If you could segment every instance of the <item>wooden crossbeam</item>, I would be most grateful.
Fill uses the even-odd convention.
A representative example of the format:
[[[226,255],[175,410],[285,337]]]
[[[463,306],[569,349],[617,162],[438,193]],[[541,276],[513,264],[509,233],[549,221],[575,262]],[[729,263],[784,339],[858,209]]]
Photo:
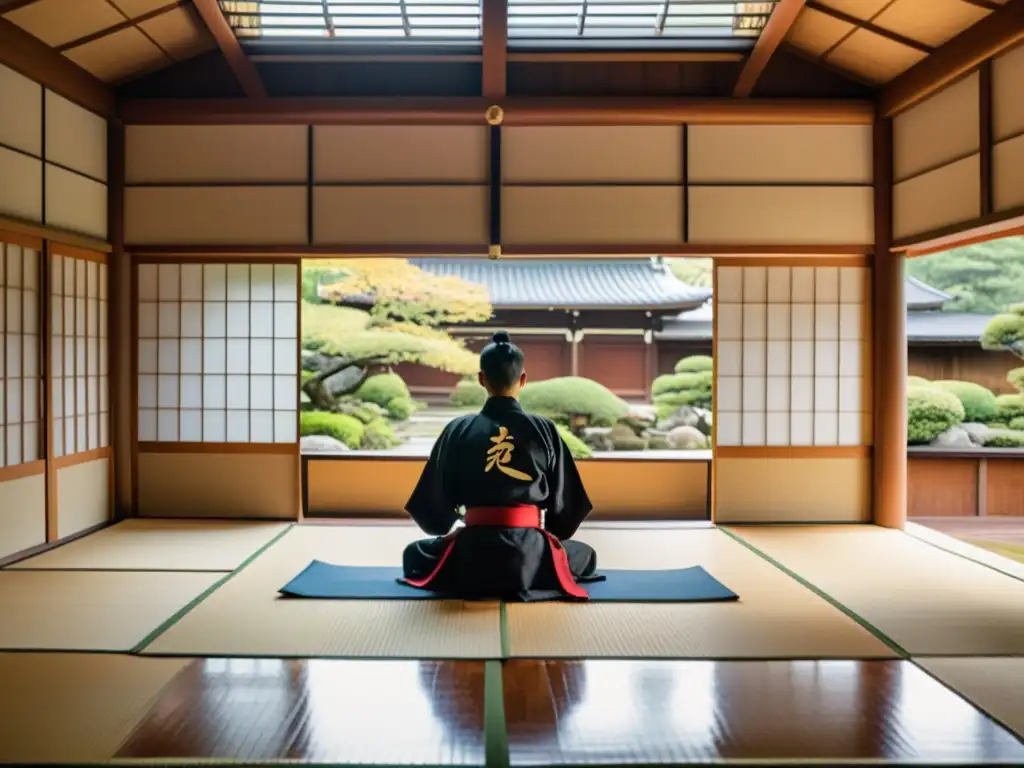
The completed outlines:
[[[0,63],[14,70],[87,109],[108,118],[115,114],[115,98],[110,88],[90,73],[8,20],[0,18]]]
[[[744,98],[749,96],[773,55],[788,33],[805,4],[805,0],[779,0],[760,35],[738,78],[732,95],[737,98]]]
[[[507,94],[508,32],[508,0],[483,0],[482,5],[482,95],[486,98],[494,99],[503,97]]]
[[[248,97],[258,99],[267,98],[267,93],[255,65],[246,55],[229,24],[217,4],[217,0],[193,0],[195,7]]]
[[[984,61],[997,55],[1024,40],[1024,0],[1012,0],[937,49],[930,55],[896,78],[883,89],[879,101],[879,114],[888,117],[901,112],[979,66]]]

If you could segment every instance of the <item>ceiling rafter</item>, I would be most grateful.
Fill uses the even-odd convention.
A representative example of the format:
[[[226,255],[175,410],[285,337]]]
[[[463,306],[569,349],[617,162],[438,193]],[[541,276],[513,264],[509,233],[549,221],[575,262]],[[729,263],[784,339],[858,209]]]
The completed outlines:
[[[837,20],[853,25],[855,29],[850,32],[847,37],[858,29],[862,29],[923,53],[930,54],[934,48],[916,40],[878,26],[869,20],[863,20],[822,4],[816,0],[807,0],[806,7],[810,9],[829,16]]]
[[[247,96],[251,98],[267,98],[267,93],[255,65],[245,54],[233,30],[221,10],[217,0],[192,0],[202,20],[224,56]]]
[[[884,117],[889,117],[906,109],[971,71],[984,61],[1003,52],[1024,40],[1024,0],[1011,0],[1000,8],[935,50],[932,54],[897,77],[884,88],[879,98],[879,113]]]
[[[778,0],[739,76],[733,90],[733,97],[744,98],[751,94],[758,80],[781,43],[788,33],[805,4],[806,0]]]
[[[140,32],[146,33],[140,27],[141,23],[157,17],[180,8],[188,7],[188,0],[174,0],[167,4],[152,10],[134,18],[128,18],[114,26],[106,28],[63,44],[54,48],[60,53],[80,46],[101,38],[132,27],[140,28]],[[124,16],[123,11],[117,10]]]

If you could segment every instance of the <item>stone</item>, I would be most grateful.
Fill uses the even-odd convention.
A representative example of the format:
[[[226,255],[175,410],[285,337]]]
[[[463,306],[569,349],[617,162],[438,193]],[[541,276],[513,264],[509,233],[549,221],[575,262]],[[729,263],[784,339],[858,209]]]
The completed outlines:
[[[608,427],[588,427],[583,429],[581,436],[585,444],[593,450],[602,451],[610,451],[614,450],[614,444],[611,438],[612,428]]]
[[[669,432],[678,427],[685,426],[697,428],[703,435],[707,436],[711,434],[712,414],[709,410],[693,406],[684,405],[666,419],[657,424],[657,430]]]
[[[317,435],[311,435],[307,436],[303,436],[300,441],[300,452],[321,453],[346,452],[350,450],[345,444],[329,436]]]
[[[706,449],[708,445],[707,437],[695,426],[684,425],[676,427],[669,432],[666,437],[668,443],[671,448],[675,450],[693,450]]]
[[[632,427],[627,424],[619,423],[611,428],[610,439],[616,451],[639,451],[646,450],[648,442],[646,439],[636,434]]]
[[[978,447],[967,431],[958,426],[954,426],[939,435],[932,441],[931,446],[955,449],[970,449]]]
[[[960,428],[966,432],[970,437],[971,441],[977,445],[984,445],[985,440],[993,433],[992,428],[985,424],[969,422],[966,422],[959,425]]]
[[[668,440],[668,436],[666,432],[650,429],[643,434],[648,440],[648,450],[667,450],[672,448]]]

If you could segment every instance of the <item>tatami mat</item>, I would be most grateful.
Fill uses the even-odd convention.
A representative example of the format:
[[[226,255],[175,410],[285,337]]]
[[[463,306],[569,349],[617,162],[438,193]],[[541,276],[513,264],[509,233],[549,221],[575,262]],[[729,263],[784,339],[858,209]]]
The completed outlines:
[[[1024,652],[1024,583],[991,569],[935,547],[902,532],[868,525],[832,526],[760,526],[738,527],[730,530],[870,623],[912,655],[961,656],[1012,655]]]
[[[945,550],[982,564],[1018,579],[1024,581],[1024,564],[1000,555],[923,525],[908,522],[905,529],[907,534]]]
[[[197,573],[47,571],[1,571],[0,581],[0,649],[126,651],[131,649],[168,618],[220,579],[223,574]]]
[[[852,658],[893,657],[893,653],[869,632],[796,581],[718,530],[584,530],[576,537],[596,547],[599,567],[667,569],[699,565],[740,596],[739,602],[671,604],[510,604],[506,607],[511,655],[520,657],[725,658]]]
[[[154,654],[341,657],[356,658],[497,658],[501,649],[498,604],[476,604],[457,601],[323,601],[280,598],[277,591],[314,559],[349,565],[399,565],[404,546],[423,534],[413,527],[296,526],[144,650]]]
[[[932,658],[916,659],[918,664],[964,697],[1011,729],[1020,737],[1024,738],[1024,658]]]
[[[204,571],[231,571],[288,526],[284,523],[158,520],[131,519],[11,566],[12,569],[107,570],[139,571],[152,570]]]
[[[191,662],[187,659],[147,659],[109,654],[0,653],[0,763],[22,764],[52,762],[79,764],[109,760],[147,713],[161,691],[177,673]]]

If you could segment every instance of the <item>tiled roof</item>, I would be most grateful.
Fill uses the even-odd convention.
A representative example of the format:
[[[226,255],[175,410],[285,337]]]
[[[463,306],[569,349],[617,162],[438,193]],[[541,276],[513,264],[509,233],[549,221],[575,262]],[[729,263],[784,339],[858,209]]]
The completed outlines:
[[[905,280],[905,300],[909,311],[916,311],[934,309],[939,309],[953,297],[922,282],[915,278],[907,276]]]
[[[678,280],[660,259],[502,259],[497,261],[478,259],[411,259],[410,263],[434,275],[451,275],[486,287],[492,304],[498,308],[616,309],[685,310],[698,307],[710,297],[711,289],[693,287]]]

